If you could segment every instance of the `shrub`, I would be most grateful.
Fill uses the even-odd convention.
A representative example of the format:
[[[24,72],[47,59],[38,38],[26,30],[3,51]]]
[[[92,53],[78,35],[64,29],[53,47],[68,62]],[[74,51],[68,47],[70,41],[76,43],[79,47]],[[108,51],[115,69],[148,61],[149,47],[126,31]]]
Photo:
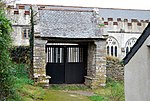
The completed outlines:
[[[16,64],[14,65],[14,69],[13,73],[15,77],[16,81],[16,83],[17,87],[22,86],[24,84],[33,84],[33,81],[28,78],[29,77],[28,73],[27,69],[28,71],[29,66],[25,64]]]
[[[6,18],[4,13],[2,9],[0,9],[0,94],[1,92],[0,97],[0,99],[1,101],[11,99],[13,100],[11,101],[15,100],[16,96],[14,85],[14,78],[12,70],[13,72],[13,66],[11,62],[10,54],[9,53],[9,49],[11,45],[11,40],[10,33],[12,29],[10,21]]]
[[[20,64],[25,63],[23,64],[28,64],[29,66],[30,62],[30,50],[29,46],[15,46],[17,47],[12,47],[10,50],[11,55],[12,59],[12,61],[17,63]]]

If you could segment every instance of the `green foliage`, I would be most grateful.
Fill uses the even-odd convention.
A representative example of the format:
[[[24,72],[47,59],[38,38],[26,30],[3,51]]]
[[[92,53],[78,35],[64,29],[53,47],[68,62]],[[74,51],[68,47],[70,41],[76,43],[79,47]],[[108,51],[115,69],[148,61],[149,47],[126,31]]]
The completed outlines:
[[[91,101],[111,101],[107,98],[99,95],[93,95],[95,96],[91,96],[89,97]]]
[[[30,73],[30,78],[33,78],[33,55],[34,41],[34,27],[35,23],[34,18],[36,16],[35,12],[32,8],[32,6],[30,6],[31,15],[30,18],[31,30],[29,42],[30,42],[30,47],[29,45],[30,49],[30,67],[29,72],[30,70],[29,75]]]
[[[27,69],[28,71],[29,66],[24,64],[16,64],[15,63],[14,68],[13,72],[15,73],[13,73],[15,77],[16,81],[16,84],[14,84],[18,87],[19,87],[25,84],[29,84],[33,85],[33,81],[28,78],[29,77],[28,73]]]
[[[104,27],[106,25],[102,23],[98,25],[100,26],[98,27]]]
[[[23,64],[22,63],[30,65],[30,50],[29,46],[17,46],[19,47],[14,47],[10,49],[12,61],[19,64]]]
[[[4,100],[13,99],[11,100],[15,99],[15,89],[13,83],[14,85],[14,78],[12,70],[13,72],[13,66],[11,62],[10,54],[9,53],[9,49],[11,46],[11,40],[10,33],[12,29],[11,23],[10,22],[5,16],[4,12],[1,9],[0,11],[0,92],[1,92],[0,96],[0,100]]]
[[[14,68],[13,72],[15,79],[15,86],[16,90],[18,93],[19,96],[20,94],[19,98],[20,97],[20,101],[24,101],[23,97],[21,96],[23,95],[29,96],[33,96],[33,94],[29,93],[28,94],[28,90],[32,90],[25,87],[27,85],[33,85],[33,81],[28,78],[28,74],[27,69],[28,71],[29,66],[25,64],[14,64]],[[19,101],[19,100],[15,100],[18,101]]]
[[[123,81],[118,82],[120,81],[112,81],[107,83],[107,87],[109,88],[111,93],[109,94],[109,98],[110,97],[112,101],[124,101],[125,100],[124,97],[124,85]]]
[[[110,79],[110,77],[107,81],[107,83],[105,87],[102,87],[95,90],[94,91],[97,95],[101,96],[106,100],[99,100],[102,101],[125,101],[124,88],[124,82],[122,81],[115,81],[114,79]],[[97,98],[98,99],[100,98],[96,97],[95,100]]]
[[[32,84],[34,84],[33,80],[29,79],[28,77],[29,77],[28,73],[29,65],[23,64],[14,64],[14,68],[13,73],[16,80],[15,83],[16,91],[17,91],[20,98],[21,99],[14,100],[17,101],[43,101],[42,98],[43,100],[44,93],[44,89],[40,87],[35,86]]]

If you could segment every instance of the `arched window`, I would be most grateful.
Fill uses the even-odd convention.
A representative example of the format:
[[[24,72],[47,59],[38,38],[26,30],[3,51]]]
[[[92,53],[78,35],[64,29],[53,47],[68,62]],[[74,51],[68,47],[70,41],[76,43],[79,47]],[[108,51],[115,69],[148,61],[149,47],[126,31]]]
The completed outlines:
[[[128,47],[127,46],[126,49],[126,55],[129,51]]]
[[[133,38],[129,39],[126,43],[125,47],[126,53],[125,51],[126,55],[131,49],[137,40],[137,38]]]
[[[115,55],[117,58],[117,46],[115,46]]]
[[[118,43],[116,39],[112,37],[109,37],[106,42],[106,47],[107,55],[109,56],[113,56],[117,57],[118,55]]]
[[[111,46],[111,56],[113,56],[113,46]]]
[[[107,46],[107,55],[109,55],[109,46]]]

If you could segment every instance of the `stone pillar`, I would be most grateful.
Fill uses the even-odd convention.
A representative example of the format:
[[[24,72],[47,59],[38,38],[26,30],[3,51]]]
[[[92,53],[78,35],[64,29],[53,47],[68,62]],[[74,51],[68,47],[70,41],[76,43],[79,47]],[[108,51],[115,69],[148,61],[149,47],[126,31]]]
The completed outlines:
[[[92,88],[92,84],[93,80],[95,77],[95,68],[96,70],[95,66],[96,68],[95,58],[95,54],[96,50],[95,45],[94,43],[89,43],[88,46],[88,55],[87,68],[87,76],[85,76],[85,85],[86,85]]]
[[[96,61],[96,76],[94,77],[98,80],[95,82],[95,85],[100,86],[105,86],[106,80],[106,40],[100,40],[102,41],[97,41],[95,42],[96,46],[96,55],[95,53]]]
[[[43,40],[39,38],[35,38],[34,43],[34,55],[33,60],[34,58],[33,64],[34,68],[33,66],[34,70],[33,69],[34,73],[34,78],[35,84],[37,84],[45,87],[49,87],[49,81],[50,77],[48,76],[46,76],[46,57],[45,46],[47,42],[46,40]]]
[[[86,85],[91,87],[92,88],[96,88],[100,86],[105,86],[106,80],[106,49],[105,51],[106,40],[98,40],[100,41],[95,41],[93,45],[92,42],[90,45],[89,43],[88,56],[88,61],[87,72],[87,76],[85,76],[85,83]]]

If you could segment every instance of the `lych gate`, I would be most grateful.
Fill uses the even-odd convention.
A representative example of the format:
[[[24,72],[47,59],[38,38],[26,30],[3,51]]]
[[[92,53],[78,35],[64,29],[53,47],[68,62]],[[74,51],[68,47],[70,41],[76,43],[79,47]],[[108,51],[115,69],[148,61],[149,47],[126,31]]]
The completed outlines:
[[[39,29],[36,31],[40,31],[35,34],[34,45],[34,78],[36,79],[36,83],[39,84],[39,83],[44,85],[45,86],[49,86],[49,83],[54,84],[76,84],[83,83],[91,87],[104,86],[106,81],[106,49],[105,47],[106,43],[107,33],[104,33],[105,28],[102,26],[100,29],[99,25],[101,21],[99,21],[100,19],[96,11],[88,9],[79,10],[78,8],[73,8],[59,9],[52,8],[54,9],[43,8],[39,9]]]

